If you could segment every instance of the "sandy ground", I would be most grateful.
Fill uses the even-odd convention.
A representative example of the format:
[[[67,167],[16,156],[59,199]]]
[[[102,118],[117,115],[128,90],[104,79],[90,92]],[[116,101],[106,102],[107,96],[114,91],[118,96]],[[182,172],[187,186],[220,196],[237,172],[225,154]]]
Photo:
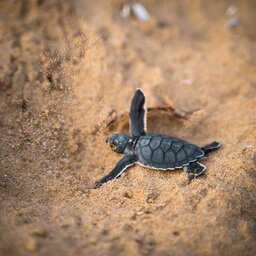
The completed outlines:
[[[154,0],[142,1],[151,15],[151,20],[141,24],[133,17],[126,19],[119,17],[122,0],[98,1],[31,1],[0,1],[0,215],[0,255],[247,255],[256,255],[256,43],[256,5],[255,1],[160,1]],[[121,125],[117,119],[111,127],[106,127],[108,121],[128,111],[132,95],[137,87],[142,88],[147,96],[148,107],[175,106],[177,113],[192,113],[186,120],[171,113],[158,113],[149,119],[148,132],[159,132],[183,138],[201,146],[217,139],[224,146],[203,162],[208,168],[207,174],[188,185],[184,171],[161,172],[135,167],[123,174],[121,178],[110,182],[98,189],[92,189],[94,182],[107,174],[120,158],[105,145],[105,137],[114,132],[127,131],[127,125]],[[225,13],[230,4],[235,4],[240,23],[232,28],[227,27],[228,17]]]

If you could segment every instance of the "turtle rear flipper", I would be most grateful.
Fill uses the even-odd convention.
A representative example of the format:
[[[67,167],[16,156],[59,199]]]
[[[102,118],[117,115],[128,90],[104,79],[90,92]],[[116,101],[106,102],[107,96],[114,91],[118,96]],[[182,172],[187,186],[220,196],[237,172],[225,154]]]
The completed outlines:
[[[136,162],[136,158],[132,155],[128,155],[124,157],[123,157],[116,165],[112,171],[106,176],[99,181],[95,183],[94,187],[95,189],[99,187],[103,184],[113,179],[115,179],[119,177],[127,168],[135,164]]]
[[[206,154],[210,153],[210,152],[215,150],[219,148],[221,145],[219,142],[215,141],[213,142],[212,143],[201,148],[204,152]]]
[[[207,167],[202,164],[196,161],[191,163],[187,166],[183,167],[184,171],[188,173],[189,182],[190,181],[191,181],[198,176],[203,174],[205,172],[206,168]]]

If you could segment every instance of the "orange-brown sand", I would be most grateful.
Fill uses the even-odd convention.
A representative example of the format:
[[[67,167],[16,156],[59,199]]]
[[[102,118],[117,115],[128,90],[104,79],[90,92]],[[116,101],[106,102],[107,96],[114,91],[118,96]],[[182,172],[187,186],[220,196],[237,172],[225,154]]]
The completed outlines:
[[[141,1],[150,13],[150,20],[143,23],[132,17],[128,19],[121,18],[119,14],[123,0],[98,1],[88,0],[62,1],[24,0],[20,1],[1,1],[0,6],[0,225],[0,255],[202,255],[256,255],[256,30],[255,1],[166,1],[148,0]],[[217,139],[224,146],[202,162],[208,167],[205,175],[188,184],[186,174],[180,170],[168,172],[154,171],[139,166],[130,169],[118,179],[110,182],[96,190],[92,189],[93,184],[109,172],[120,158],[105,145],[105,138],[113,132],[127,132],[127,124],[122,131],[118,119],[110,129],[105,125],[111,118],[128,112],[130,101],[137,87],[142,88],[146,95],[148,107],[175,106],[176,111],[182,113],[194,113],[184,119],[172,114],[160,113],[148,119],[148,131],[166,134],[182,138],[201,146]],[[225,12],[231,4],[237,5],[235,16],[241,22],[230,29],[227,25],[229,18]]]

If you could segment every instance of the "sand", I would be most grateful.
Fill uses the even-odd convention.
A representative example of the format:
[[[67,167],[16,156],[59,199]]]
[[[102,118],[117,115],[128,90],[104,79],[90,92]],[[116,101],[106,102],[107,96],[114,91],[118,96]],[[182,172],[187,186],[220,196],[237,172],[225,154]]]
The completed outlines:
[[[256,255],[256,58],[255,1],[158,1],[154,0],[142,1],[151,15],[150,21],[140,23],[133,17],[126,19],[119,17],[122,0],[100,1],[42,1],[23,0],[19,1],[1,1],[0,6],[0,238],[0,255]],[[142,88],[146,95],[148,107],[174,107],[175,111],[157,112],[148,119],[148,132],[166,134],[179,137],[202,146],[214,140],[221,141],[222,148],[203,161],[207,168],[207,173],[189,184],[186,174],[181,170],[169,172],[154,171],[138,166],[130,169],[119,178],[110,182],[98,189],[92,189],[94,182],[108,173],[120,158],[105,145],[105,138],[115,132],[128,132],[128,109],[136,87]],[[225,13],[230,4],[236,4],[237,10],[233,17],[239,18],[240,24],[230,28],[227,24],[230,17]],[[112,120],[112,126],[106,126]]]

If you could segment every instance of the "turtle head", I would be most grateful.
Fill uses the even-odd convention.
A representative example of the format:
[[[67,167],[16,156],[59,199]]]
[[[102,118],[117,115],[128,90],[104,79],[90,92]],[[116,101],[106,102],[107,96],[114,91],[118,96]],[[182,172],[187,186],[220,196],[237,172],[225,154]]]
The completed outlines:
[[[116,152],[120,154],[123,154],[127,145],[129,141],[129,136],[125,135],[126,134],[118,133],[120,134],[115,134],[107,138],[106,141],[107,144],[110,145],[111,149]]]

